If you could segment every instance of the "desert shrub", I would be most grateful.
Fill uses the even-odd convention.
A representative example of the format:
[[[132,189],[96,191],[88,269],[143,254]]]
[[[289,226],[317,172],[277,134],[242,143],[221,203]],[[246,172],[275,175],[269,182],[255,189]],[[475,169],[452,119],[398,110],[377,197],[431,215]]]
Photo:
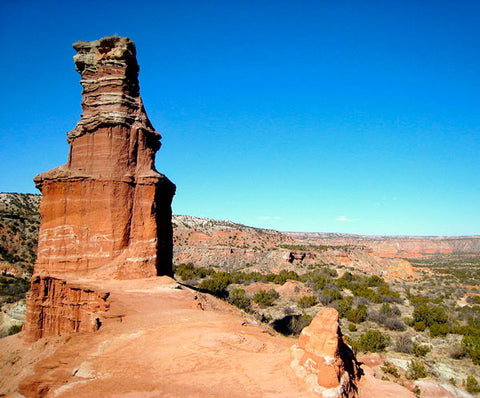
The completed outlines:
[[[199,286],[200,290],[208,292],[222,298],[228,297],[228,293],[226,290],[227,286],[231,283],[232,279],[230,274],[224,272],[220,272],[214,274],[207,279],[202,280]]]
[[[400,331],[404,331],[406,330],[406,326],[400,319],[392,317],[388,318],[384,321],[385,328],[386,327],[390,330]]]
[[[415,322],[424,322],[427,327],[429,327],[435,323],[439,324],[446,323],[448,319],[447,315],[442,307],[436,306],[431,306],[426,304],[422,304],[414,308],[413,314],[413,318]]]
[[[12,325],[9,329],[8,331],[8,335],[11,335],[19,333],[22,329],[22,325]]]
[[[253,298],[254,302],[261,306],[269,306],[273,305],[274,301],[279,297],[279,294],[273,289],[271,289],[267,291],[263,290],[260,290],[255,293]]]
[[[398,337],[395,343],[395,351],[405,353],[411,353],[413,347],[413,343],[410,337],[407,334],[403,334],[399,336]]]
[[[363,297],[374,303],[380,303],[383,301],[382,300],[381,296],[372,289],[366,286],[359,284],[353,284],[349,287],[354,296]]]
[[[400,310],[399,309],[396,305],[391,306],[391,305],[387,303],[383,303],[381,308],[380,310],[380,314],[381,314],[388,318],[389,317],[400,316],[401,314]]]
[[[394,291],[392,291],[388,285],[384,284],[377,287],[377,292],[381,297],[381,302],[395,302],[400,303],[403,301],[400,296],[400,294]]]
[[[302,330],[310,324],[313,318],[309,315],[303,314],[300,317],[296,318],[292,318],[291,324],[291,328],[292,334],[296,335],[300,334]]]
[[[480,296],[468,296],[466,299],[467,302],[471,304],[475,304],[479,305],[480,303]]]
[[[357,331],[357,327],[354,323],[350,323],[348,326],[348,330],[351,332],[353,332]]]
[[[364,305],[368,305],[369,304],[369,300],[363,297],[353,297],[353,301],[352,302],[353,306],[357,308],[360,306]]]
[[[390,374],[396,378],[399,378],[400,376],[399,372],[396,366],[391,363],[392,362],[385,361],[384,364],[385,365],[381,367],[381,370],[385,373]]]
[[[425,330],[426,329],[426,325],[424,321],[420,321],[422,322],[414,322],[413,327],[415,331],[420,331],[420,332]]]
[[[277,284],[283,285],[288,279],[293,280],[300,280],[299,276],[295,271],[291,271],[281,270],[278,275],[275,275],[273,282]]]
[[[462,340],[462,346],[464,349],[466,353],[472,360],[474,364],[479,365],[480,363],[480,337],[478,336],[474,336],[466,335]]]
[[[330,289],[323,289],[323,290],[320,296],[320,301],[323,305],[327,305],[336,300],[338,300],[342,298],[342,296],[340,292],[336,290]]]
[[[348,288],[346,289],[351,289],[351,284],[355,281],[357,281],[361,279],[361,278],[357,276],[352,274],[348,271],[347,271],[341,277],[336,280],[336,283],[339,288],[343,289]]]
[[[369,310],[367,314],[368,319],[377,323],[382,324],[385,322],[386,318],[386,316],[380,313],[382,312],[375,310]]]
[[[358,349],[365,352],[378,352],[383,351],[386,347],[388,343],[388,336],[383,335],[380,331],[376,331],[369,330],[360,336],[358,343]]]
[[[449,357],[453,359],[457,359],[458,360],[464,358],[467,353],[466,354],[465,346],[464,348],[461,344],[459,345],[452,346],[449,352]]]
[[[332,305],[338,312],[339,313],[339,317],[344,317],[347,311],[351,309],[352,303],[352,299],[351,297],[347,297],[344,299],[336,300]]]
[[[368,311],[368,319],[383,325],[387,328],[391,330],[403,331],[407,328],[403,321],[397,318],[400,313],[399,309],[395,306],[391,306],[387,303],[384,303],[379,311],[373,310]]]
[[[215,271],[212,269],[208,269],[204,267],[195,267],[192,262],[185,264],[181,264],[174,266],[174,273],[178,276],[184,281],[190,280],[198,278],[204,278],[207,276],[215,274]]]
[[[251,301],[246,295],[246,293],[244,289],[234,289],[229,293],[228,302],[231,304],[245,311],[249,311],[251,306]]]
[[[315,290],[319,291],[325,288],[328,281],[333,275],[330,271],[336,271],[334,270],[330,270],[325,268],[304,274],[299,279],[304,282],[309,286]]]
[[[366,319],[367,315],[367,308],[364,304],[363,306],[361,306],[356,309],[350,309],[346,311],[345,316],[348,321],[355,323],[360,323],[364,321]]]
[[[438,323],[434,322],[436,323],[431,324],[429,328],[431,337],[446,336],[449,332],[449,327],[447,323]]]
[[[428,304],[430,300],[429,299],[428,297],[420,296],[421,295],[416,296],[412,295],[408,295],[409,300],[410,302],[413,306],[417,306],[423,304]]]
[[[412,391],[415,395],[417,398],[421,397],[421,389],[416,385],[413,389]]]
[[[302,296],[298,301],[298,303],[297,303],[300,308],[308,308],[313,306],[317,304],[318,300],[317,297],[313,296]]]
[[[476,378],[475,377],[470,375],[470,376],[467,377],[465,385],[466,387],[467,392],[471,393],[472,394],[478,394],[480,391],[480,386]]]
[[[376,275],[373,275],[365,280],[366,284],[370,287],[378,287],[378,286],[386,284],[385,280],[382,278]]]
[[[408,367],[407,378],[411,380],[416,380],[422,378],[428,377],[428,373],[422,361],[418,361],[412,360],[408,365]]]
[[[418,357],[423,357],[431,351],[431,347],[427,345],[423,344],[414,343],[412,347],[411,353],[415,356]]]

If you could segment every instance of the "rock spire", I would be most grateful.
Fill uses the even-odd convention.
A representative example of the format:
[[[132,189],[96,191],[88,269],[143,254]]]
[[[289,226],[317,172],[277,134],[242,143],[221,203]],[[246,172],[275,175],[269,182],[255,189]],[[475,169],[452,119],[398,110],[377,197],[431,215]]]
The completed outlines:
[[[76,68],[81,76],[83,113],[75,128],[67,134],[70,150],[67,164],[36,176],[34,180],[43,197],[40,208],[42,219],[39,240],[38,257],[34,273],[103,275],[119,278],[133,278],[172,274],[172,246],[171,201],[175,192],[175,186],[163,175],[157,172],[154,165],[155,153],[160,147],[160,135],[154,129],[146,114],[139,91],[138,74],[135,45],[130,39],[113,36],[90,42],[81,41],[74,43],[73,48],[78,52],[74,57]]]
[[[130,279],[172,274],[173,233],[171,219],[171,203],[176,186],[154,168],[155,155],[160,146],[160,134],[156,132],[148,118],[140,96],[135,45],[130,39],[113,36],[90,42],[81,41],[74,44],[76,69],[81,75],[83,113],[75,128],[66,135],[70,147],[68,163],[34,177],[35,185],[43,194],[40,206],[42,219],[39,235],[38,250],[31,290],[28,297],[25,323],[26,339],[32,341],[44,336],[97,329],[101,323],[99,315],[108,310],[107,295],[81,288],[75,281],[82,278],[95,279]]]

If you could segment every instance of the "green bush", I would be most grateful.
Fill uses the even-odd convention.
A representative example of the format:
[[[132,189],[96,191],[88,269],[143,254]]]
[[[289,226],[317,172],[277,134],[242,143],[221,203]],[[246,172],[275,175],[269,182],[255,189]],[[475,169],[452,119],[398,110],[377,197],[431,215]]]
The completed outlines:
[[[274,301],[279,297],[279,294],[273,289],[271,289],[267,291],[263,290],[260,290],[255,293],[253,298],[254,302],[261,306],[269,306],[273,305]]]
[[[416,380],[422,378],[428,377],[428,373],[423,363],[424,362],[412,360],[409,364],[408,367],[407,377],[411,380]]]
[[[290,327],[293,335],[299,335],[302,330],[306,327],[310,325],[311,321],[313,320],[312,316],[304,314],[297,318],[293,316]]]
[[[472,360],[474,364],[479,365],[480,365],[480,336],[470,336],[466,335],[462,340],[462,346],[464,349],[466,353]]]
[[[249,311],[251,307],[251,301],[246,295],[246,293],[244,289],[234,289],[229,293],[228,302],[231,304],[245,311]]]
[[[181,264],[174,266],[174,273],[178,276],[184,281],[187,281],[193,279],[203,278],[209,275],[215,274],[214,270],[201,267],[196,268],[192,262],[185,264]]]
[[[381,370],[385,373],[390,374],[396,378],[399,378],[400,376],[400,375],[397,368],[391,362],[385,361],[384,364],[385,365],[381,367]]]
[[[338,312],[339,313],[339,317],[344,317],[348,310],[350,310],[352,305],[352,299],[351,297],[347,297],[344,299],[340,299],[334,302],[332,305]]]
[[[378,352],[383,351],[386,347],[388,343],[389,338],[385,336],[379,331],[372,331],[370,330],[361,335],[357,345],[359,350],[366,352]]]
[[[313,306],[317,304],[319,302],[318,301],[317,297],[313,296],[304,296],[300,298],[297,303],[300,308],[308,308]]]
[[[422,322],[414,322],[413,327],[415,331],[424,331],[426,329],[426,325],[424,321],[420,321]]]
[[[431,351],[431,347],[427,345],[422,344],[414,343],[412,347],[411,352],[414,356],[419,357],[423,357]]]
[[[210,293],[214,295],[222,298],[226,298],[228,296],[228,292],[226,290],[227,286],[231,283],[232,279],[228,273],[223,272],[217,273],[213,275],[207,279],[202,280],[199,286],[199,289]]]
[[[367,315],[367,308],[365,305],[361,305],[356,309],[349,309],[345,314],[346,319],[351,322],[356,323],[360,323],[364,321],[366,319]]]
[[[331,289],[323,289],[323,290],[320,297],[320,301],[323,305],[327,305],[336,300],[338,300],[342,298],[342,297],[341,293],[337,290]]]
[[[447,323],[438,323],[434,322],[429,328],[431,337],[446,336],[449,332],[449,327]]]
[[[422,397],[421,396],[421,389],[416,385],[412,391],[415,395],[418,398]]]
[[[439,324],[446,323],[448,319],[447,315],[443,309],[443,308],[436,306],[430,306],[426,304],[422,304],[414,308],[413,314],[413,318],[415,322],[424,322],[427,328],[435,323]]]
[[[399,293],[392,291],[388,285],[384,284],[380,285],[377,289],[378,294],[382,297],[382,301],[391,302],[395,302],[400,303],[403,301],[400,296]]]
[[[474,376],[468,376],[466,380],[466,391],[472,394],[478,394],[480,391],[480,386],[477,380]]]
[[[22,329],[22,325],[14,325],[10,327],[8,331],[8,335],[11,335],[19,333]]]
[[[281,270],[278,275],[275,275],[273,282],[277,284],[282,285],[288,280],[300,280],[299,276],[296,272],[292,271]]]
[[[372,275],[371,277],[367,278],[365,282],[366,282],[369,287],[377,287],[381,285],[385,285],[386,283],[384,279],[376,275]]]
[[[383,302],[381,296],[372,289],[366,286],[356,283],[350,285],[350,289],[355,297],[363,297],[370,301],[371,302],[375,303],[379,303]]]

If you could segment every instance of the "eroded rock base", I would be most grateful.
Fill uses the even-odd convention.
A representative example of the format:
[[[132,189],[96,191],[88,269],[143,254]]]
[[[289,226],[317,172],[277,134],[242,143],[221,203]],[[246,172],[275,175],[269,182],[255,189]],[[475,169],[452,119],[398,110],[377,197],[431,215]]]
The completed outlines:
[[[69,283],[63,280],[47,276],[37,276],[32,279],[31,290],[28,294],[29,303],[25,317],[25,338],[29,343],[45,337],[80,332],[92,332],[98,330],[102,323],[102,314],[109,310],[109,293],[84,287]]]

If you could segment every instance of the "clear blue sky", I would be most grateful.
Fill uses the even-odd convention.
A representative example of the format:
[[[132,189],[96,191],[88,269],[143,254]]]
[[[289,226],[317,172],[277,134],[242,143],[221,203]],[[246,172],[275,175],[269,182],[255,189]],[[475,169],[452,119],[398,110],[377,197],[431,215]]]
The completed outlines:
[[[140,71],[141,92],[150,120],[163,137],[156,164],[178,187],[173,206],[174,213],[233,220],[244,224],[284,230],[376,234],[459,235],[480,234],[480,1],[227,1],[18,1],[0,2],[0,28],[2,92],[0,99],[0,191],[36,192],[32,182],[33,175],[65,163],[68,149],[64,135],[79,121],[81,93],[78,74],[74,71],[72,42],[116,34],[129,37],[136,42]]]

